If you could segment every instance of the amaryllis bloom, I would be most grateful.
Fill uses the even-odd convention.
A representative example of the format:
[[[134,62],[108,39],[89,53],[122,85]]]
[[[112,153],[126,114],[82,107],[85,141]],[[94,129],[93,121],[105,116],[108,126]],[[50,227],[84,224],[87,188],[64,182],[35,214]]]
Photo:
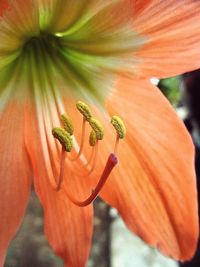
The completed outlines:
[[[44,208],[44,228],[47,238],[55,253],[63,259],[66,266],[80,267],[85,265],[91,244],[93,213],[92,201],[98,195],[118,210],[124,221],[131,230],[152,246],[158,247],[164,254],[179,260],[190,259],[194,253],[198,237],[198,226],[194,162],[194,149],[189,135],[169,104],[156,87],[149,83],[149,77],[167,77],[197,68],[200,64],[200,2],[191,0],[139,0],[12,0],[8,1],[0,0],[0,180],[0,266],[3,266],[7,249],[23,218],[33,180],[35,190]]]

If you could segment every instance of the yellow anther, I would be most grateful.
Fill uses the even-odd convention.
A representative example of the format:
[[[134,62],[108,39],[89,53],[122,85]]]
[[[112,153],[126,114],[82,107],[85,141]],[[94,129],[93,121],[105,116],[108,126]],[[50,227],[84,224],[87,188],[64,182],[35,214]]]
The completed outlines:
[[[96,134],[94,130],[92,130],[89,137],[89,142],[90,146],[95,146],[95,145],[97,141]]]
[[[78,101],[76,104],[76,106],[80,113],[84,116],[85,120],[90,121],[91,117],[92,117],[91,112],[88,106],[89,105],[87,105],[83,102],[82,101]]]
[[[60,119],[65,130],[71,135],[73,135],[74,129],[71,119],[69,117],[68,118],[66,114],[62,114],[60,117]]]
[[[104,136],[104,131],[102,126],[100,122],[96,119],[92,117],[89,122],[96,135],[97,140],[102,140]]]
[[[124,124],[124,123],[121,118],[117,116],[113,116],[111,119],[111,123],[114,127],[117,133],[119,138],[122,139],[125,137],[126,133],[126,128]]]
[[[72,150],[73,146],[72,139],[70,135],[65,129],[56,127],[57,128],[53,128],[52,133],[54,137],[55,138],[60,142],[62,146],[64,146],[66,151],[69,152]]]

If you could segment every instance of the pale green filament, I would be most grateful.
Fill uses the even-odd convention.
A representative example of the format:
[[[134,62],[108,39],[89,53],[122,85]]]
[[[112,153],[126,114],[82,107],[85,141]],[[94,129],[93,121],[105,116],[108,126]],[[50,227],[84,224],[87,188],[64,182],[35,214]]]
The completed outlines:
[[[71,152],[71,151],[73,147],[72,139],[70,135],[65,129],[56,127],[57,128],[53,128],[52,133],[54,137],[55,138],[60,142],[63,147],[64,145],[64,147],[67,152]]]
[[[92,116],[91,112],[88,106],[88,105],[81,101],[78,101],[76,105],[76,106],[80,113],[84,116],[85,120],[90,121],[90,120]]]
[[[89,137],[89,142],[90,146],[95,146],[95,145],[97,141],[97,139],[96,134],[94,130],[92,130]]]
[[[74,131],[74,127],[73,126],[72,121],[66,114],[62,114],[60,117],[60,119],[65,130],[71,135],[73,135]]]
[[[102,140],[104,136],[104,131],[102,126],[100,122],[96,119],[92,117],[89,122],[96,135],[97,140]]]
[[[124,124],[124,123],[121,118],[117,116],[113,116],[111,119],[111,123],[114,127],[116,131],[119,138],[122,139],[125,137],[126,133],[126,128]]]

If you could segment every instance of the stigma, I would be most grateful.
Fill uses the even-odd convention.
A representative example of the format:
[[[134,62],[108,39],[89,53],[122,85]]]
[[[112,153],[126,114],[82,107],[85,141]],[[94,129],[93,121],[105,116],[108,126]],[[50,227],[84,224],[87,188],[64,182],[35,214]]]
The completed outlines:
[[[90,133],[88,139],[88,143],[91,148],[91,153],[89,158],[84,165],[87,170],[87,174],[82,174],[74,172],[73,174],[77,176],[81,176],[81,178],[86,179],[93,174],[96,166],[98,155],[98,147],[101,142],[104,138],[104,130],[101,122],[97,118],[93,117],[92,113],[89,106],[85,103],[79,100],[76,105],[77,111],[81,113],[82,117],[82,130],[80,143],[79,148],[75,156],[70,155],[73,148],[73,142],[74,128],[72,120],[65,114],[60,115],[61,127],[56,127],[52,129],[52,134],[55,139],[60,143],[61,147],[60,168],[59,177],[55,181],[56,187],[54,188],[56,191],[60,191],[65,183],[67,183],[64,178],[66,164],[65,160],[68,160],[68,164],[73,164],[79,160],[84,153],[85,138],[86,132],[86,124],[88,124],[90,128]],[[77,206],[82,207],[86,206],[92,203],[99,194],[117,163],[118,163],[117,152],[120,140],[125,138],[126,133],[126,129],[123,120],[119,116],[115,115],[111,118],[111,124],[113,127],[113,132],[116,136],[115,143],[113,149],[105,161],[105,166],[103,169],[95,188],[91,188],[91,193],[86,199],[82,200],[76,199],[76,196],[70,195],[68,191],[64,190],[67,197],[71,202]]]

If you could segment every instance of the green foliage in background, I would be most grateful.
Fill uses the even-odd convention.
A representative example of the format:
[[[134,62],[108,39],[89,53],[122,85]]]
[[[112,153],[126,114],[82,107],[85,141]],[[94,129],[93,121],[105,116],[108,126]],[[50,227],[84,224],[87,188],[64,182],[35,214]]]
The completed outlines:
[[[168,99],[174,107],[180,102],[181,98],[181,93],[179,87],[180,89],[180,76],[176,76],[176,77],[169,78],[160,80],[158,86],[163,93]]]

